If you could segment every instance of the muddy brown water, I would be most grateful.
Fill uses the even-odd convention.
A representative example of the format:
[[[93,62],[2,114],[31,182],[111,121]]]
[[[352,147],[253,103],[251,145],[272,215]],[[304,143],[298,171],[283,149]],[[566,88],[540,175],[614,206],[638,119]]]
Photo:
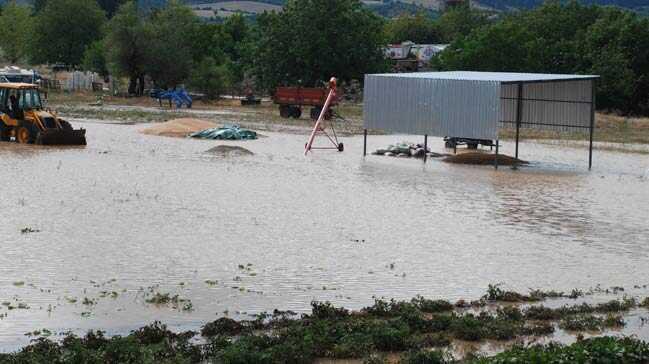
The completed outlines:
[[[567,290],[601,285],[627,287],[627,295],[649,296],[648,289],[631,287],[649,284],[649,156],[640,154],[596,150],[593,171],[587,172],[587,149],[527,142],[521,145],[521,157],[533,163],[520,169],[451,165],[433,159],[424,164],[419,160],[373,156],[362,158],[362,137],[343,138],[345,152],[317,151],[306,157],[302,154],[306,136],[267,132],[268,137],[253,141],[229,142],[148,136],[137,132],[147,125],[112,125],[74,121],[88,130],[87,148],[51,148],[0,143],[0,250],[0,300],[16,307],[22,302],[29,309],[0,309],[0,350],[14,350],[30,341],[24,333],[45,328],[55,333],[69,330],[80,333],[99,328],[117,335],[159,319],[176,329],[195,329],[225,313],[238,318],[276,308],[307,313],[311,300],[325,300],[354,309],[371,304],[374,296],[408,300],[416,295],[452,299],[481,297],[489,283],[504,282],[506,288],[525,292],[530,288]],[[192,301],[192,311],[145,303],[149,291],[174,294]],[[219,144],[241,145],[256,155],[224,159],[203,152]],[[418,141],[414,136],[370,136],[369,151],[401,140]],[[442,140],[430,139],[434,151],[444,152]],[[631,329],[649,339],[648,331],[638,323]],[[513,143],[504,144],[503,151],[512,155]],[[116,292],[117,298],[103,297],[102,291]],[[96,304],[83,305],[83,297],[96,300]],[[638,311],[635,322],[649,313]],[[38,232],[20,232],[27,227]]]

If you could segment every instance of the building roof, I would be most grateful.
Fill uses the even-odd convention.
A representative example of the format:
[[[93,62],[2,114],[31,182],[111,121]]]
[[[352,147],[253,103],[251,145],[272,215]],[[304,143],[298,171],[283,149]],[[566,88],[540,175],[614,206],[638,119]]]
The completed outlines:
[[[376,74],[372,76],[380,76],[402,78],[437,79],[444,80],[488,81],[492,82],[509,83],[528,83],[541,82],[564,81],[586,80],[600,78],[596,75],[555,74],[525,73],[493,72],[459,71],[449,71],[447,72],[429,72],[407,73],[398,73]]]

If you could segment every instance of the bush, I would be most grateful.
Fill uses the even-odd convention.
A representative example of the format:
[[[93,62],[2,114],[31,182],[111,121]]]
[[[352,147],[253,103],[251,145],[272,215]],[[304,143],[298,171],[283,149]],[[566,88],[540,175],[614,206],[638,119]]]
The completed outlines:
[[[430,313],[436,313],[449,311],[453,310],[454,306],[449,301],[443,300],[434,300],[426,299],[422,296],[418,296],[411,300],[412,302],[417,308],[423,312]]]
[[[349,316],[349,311],[344,308],[337,308],[329,302],[320,303],[322,302],[313,301],[311,304],[312,308],[312,312],[311,317],[317,319],[327,319],[334,320],[341,319],[345,318]]]
[[[204,325],[201,331],[201,336],[208,337],[220,335],[237,335],[241,333],[243,329],[243,325],[241,323],[234,320],[230,318],[223,317],[211,322]]]
[[[432,350],[421,349],[421,350],[406,352],[402,357],[400,363],[407,364],[439,364],[452,363],[453,361],[448,355],[440,351]]]

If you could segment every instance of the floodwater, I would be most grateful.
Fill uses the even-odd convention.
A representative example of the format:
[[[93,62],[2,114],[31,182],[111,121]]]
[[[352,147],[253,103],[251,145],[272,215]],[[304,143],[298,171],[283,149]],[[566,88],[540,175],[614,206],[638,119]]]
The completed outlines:
[[[566,290],[577,288],[624,286],[628,294],[647,296],[649,291],[640,287],[649,283],[649,155],[596,150],[593,171],[587,172],[587,149],[522,142],[520,158],[539,161],[520,169],[449,165],[434,159],[427,161],[374,156],[362,157],[362,137],[343,138],[345,152],[317,151],[306,157],[302,155],[306,136],[268,132],[266,138],[242,142],[207,141],[149,136],[138,132],[145,125],[111,125],[73,122],[88,129],[87,148],[51,148],[0,143],[0,300],[24,309],[0,307],[0,326],[0,350],[14,350],[30,340],[24,333],[45,328],[53,332],[105,329],[109,334],[122,333],[159,319],[176,329],[195,329],[225,313],[234,318],[274,309],[308,312],[311,300],[325,300],[354,309],[373,303],[372,296],[407,299],[419,294],[429,297],[475,299],[482,295],[489,283],[504,282],[506,288],[525,292],[530,288]],[[252,150],[256,156],[225,159],[203,153],[217,144],[237,144]],[[167,293],[191,300],[191,309],[146,303],[153,292]],[[412,136],[369,136],[370,151],[401,140],[418,141]],[[428,140],[434,151],[444,151],[441,139]],[[512,155],[513,143],[505,143],[502,152]]]

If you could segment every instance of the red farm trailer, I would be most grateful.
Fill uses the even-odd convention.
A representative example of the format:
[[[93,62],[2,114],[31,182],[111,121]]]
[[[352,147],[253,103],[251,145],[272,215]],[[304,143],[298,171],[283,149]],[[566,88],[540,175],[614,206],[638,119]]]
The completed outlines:
[[[279,105],[280,116],[284,118],[299,118],[302,113],[303,106],[311,106],[310,113],[310,119],[317,120],[328,96],[328,89],[324,88],[285,87],[277,87],[274,97],[274,103]],[[336,95],[330,106],[337,105],[341,95]],[[332,116],[331,109],[328,109],[324,119],[330,120]]]

